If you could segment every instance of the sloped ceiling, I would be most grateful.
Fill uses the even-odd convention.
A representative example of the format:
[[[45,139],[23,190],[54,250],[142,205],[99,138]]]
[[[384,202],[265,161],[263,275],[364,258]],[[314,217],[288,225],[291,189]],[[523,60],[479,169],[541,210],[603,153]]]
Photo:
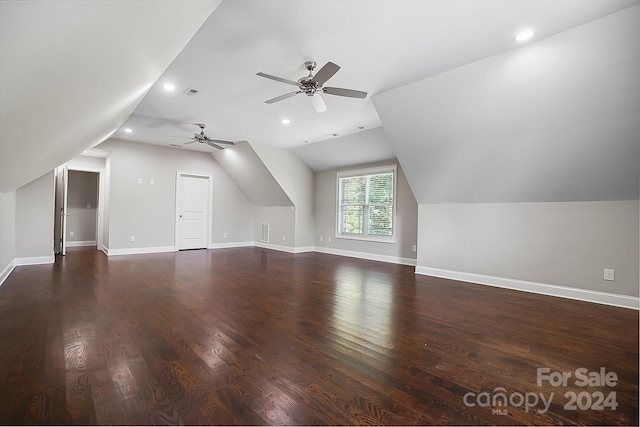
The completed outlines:
[[[395,159],[396,155],[387,137],[383,126],[373,129],[365,130],[361,132],[331,139],[321,143],[307,144],[291,150],[315,172],[348,167],[385,160]]]
[[[18,188],[109,137],[128,117],[148,91],[221,1],[217,0],[155,1],[0,1],[0,103],[0,191],[5,192]]]
[[[268,207],[281,206],[293,206],[293,204],[280,185],[267,168],[258,155],[246,140],[237,144],[230,149],[223,150],[212,153],[214,158],[234,181],[254,206]]]
[[[623,200],[639,198],[640,139],[640,5],[625,10],[526,46],[376,95],[373,100],[391,142],[419,203],[466,202],[525,202],[548,201]]]
[[[638,0],[304,0],[224,0],[150,91],[124,126],[134,130],[129,135],[118,130],[118,137],[160,145],[181,145],[199,129],[192,123],[205,123],[207,134],[214,138],[291,148],[326,142],[329,134],[349,135],[379,127],[381,123],[370,96],[518,47],[512,36],[526,25],[536,29],[535,41],[628,7]],[[329,60],[342,67],[328,82],[328,86],[346,87],[366,91],[371,95],[364,99],[352,99],[322,94],[329,110],[318,115],[307,97],[301,94],[274,104],[265,104],[265,100],[293,91],[296,87],[255,76],[260,71],[294,81],[308,74],[303,63],[314,59],[320,68]],[[328,149],[318,151],[326,163],[340,160],[340,153]],[[203,144],[191,144],[182,148],[210,152],[215,150]],[[166,82],[174,83],[176,89],[170,93],[162,88]],[[195,96],[183,94],[188,87],[199,90]],[[291,119],[289,125],[280,124],[283,118]]]
[[[191,123],[204,122],[211,137],[308,150],[304,141],[338,147],[337,141],[326,142],[328,133],[347,135],[367,131],[382,125],[371,96],[516,48],[512,35],[519,28],[531,24],[537,30],[534,42],[633,5],[639,0],[249,0],[202,1],[195,0],[63,1],[0,1],[0,101],[0,192],[15,189],[114,134],[120,138],[163,145],[180,144],[184,141],[167,135],[190,137],[197,128]],[[364,101],[325,96],[329,111],[318,115],[302,95],[269,106],[263,101],[292,89],[286,85],[254,75],[259,70],[294,80],[306,74],[302,64],[312,58],[321,65],[331,60],[343,67],[328,83],[370,92]],[[446,98],[412,104],[411,94],[396,103],[399,112],[411,114],[424,105],[455,105]],[[313,156],[322,169],[342,164],[340,153],[333,149],[318,149]],[[167,78],[178,87],[171,95],[161,88]],[[187,97],[181,92],[190,85],[200,90],[197,97]],[[191,144],[184,149],[214,151],[203,144]],[[133,128],[134,133],[122,135],[124,126]],[[286,116],[292,120],[287,127],[279,122]]]

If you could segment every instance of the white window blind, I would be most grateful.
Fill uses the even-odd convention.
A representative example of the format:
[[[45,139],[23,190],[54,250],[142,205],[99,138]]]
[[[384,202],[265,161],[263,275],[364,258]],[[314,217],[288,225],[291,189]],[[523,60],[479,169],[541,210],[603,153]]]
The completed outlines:
[[[389,167],[366,169],[357,171],[338,172],[338,178],[337,237],[371,240],[393,241],[394,237],[395,193],[395,186],[396,166],[387,166]]]

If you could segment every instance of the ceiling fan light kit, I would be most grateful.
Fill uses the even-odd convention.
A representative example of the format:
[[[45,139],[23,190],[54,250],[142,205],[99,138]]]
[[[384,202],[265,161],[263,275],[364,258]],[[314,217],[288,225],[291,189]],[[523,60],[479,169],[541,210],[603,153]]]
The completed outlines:
[[[331,87],[323,87],[324,83],[337,73],[340,67],[333,62],[329,62],[319,69],[315,75],[313,73],[317,65],[315,61],[308,61],[304,64],[310,75],[300,78],[297,82],[261,72],[256,73],[259,76],[287,84],[293,85],[298,87],[297,91],[290,92],[268,100],[264,103],[271,104],[292,97],[298,94],[303,93],[312,98],[312,104],[317,112],[321,113],[327,111],[326,105],[320,94],[321,93],[338,96],[363,99],[367,96],[367,92],[350,89]]]

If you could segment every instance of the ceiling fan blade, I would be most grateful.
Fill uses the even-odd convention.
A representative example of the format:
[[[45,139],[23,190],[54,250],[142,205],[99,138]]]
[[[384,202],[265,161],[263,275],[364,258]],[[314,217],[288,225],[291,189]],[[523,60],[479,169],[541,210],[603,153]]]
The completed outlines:
[[[269,104],[277,102],[291,97],[296,95],[300,93],[302,93],[302,91],[294,91],[296,92],[291,92],[265,101],[265,103]]]
[[[206,141],[211,142],[218,144],[235,145],[235,143],[231,141],[222,140],[214,139],[209,139]]]
[[[320,70],[319,69],[311,81],[317,83],[321,85],[323,84],[337,72],[340,68],[339,66],[331,62],[327,62]]]
[[[190,141],[183,143],[183,145],[192,144],[198,141],[194,140],[191,140],[193,141]]]
[[[193,139],[190,137],[179,136],[171,135],[166,135],[164,136],[176,138],[187,139]]]
[[[284,83],[289,84],[296,86],[298,86],[298,83],[294,81],[282,78],[264,73],[260,72],[259,71],[256,75],[266,78],[270,79]]]
[[[208,145],[217,149],[222,150],[225,148],[221,146],[210,141],[205,141]]]
[[[367,96],[367,92],[359,91],[350,89],[331,87],[326,87],[322,89],[323,93],[340,96],[356,98],[364,98]]]
[[[317,112],[320,113],[327,111],[327,108],[325,103],[319,93],[315,93],[311,98],[312,98],[312,103]]]

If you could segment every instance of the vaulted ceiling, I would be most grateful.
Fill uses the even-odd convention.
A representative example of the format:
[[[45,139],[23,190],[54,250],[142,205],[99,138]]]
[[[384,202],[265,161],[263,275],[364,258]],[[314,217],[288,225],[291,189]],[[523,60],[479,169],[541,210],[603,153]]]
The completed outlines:
[[[418,203],[540,202],[637,200],[640,192],[640,40],[640,5],[569,30],[525,47],[498,55],[377,95],[373,99],[395,152],[403,167]]]
[[[11,191],[33,180],[109,137],[119,128],[220,2],[216,1],[3,1],[0,7],[0,191]]]
[[[182,145],[198,129],[193,123],[205,123],[210,137],[290,148],[315,170],[341,166],[359,152],[368,152],[362,159],[372,161],[395,154],[410,169],[418,170],[421,156],[437,165],[437,148],[422,152],[421,141],[433,140],[433,114],[441,104],[449,111],[459,106],[462,115],[445,117],[454,132],[483,116],[470,114],[465,106],[469,100],[462,88],[485,97],[473,104],[494,118],[510,114],[512,102],[502,102],[508,83],[495,91],[502,95],[492,104],[490,95],[481,93],[484,80],[473,83],[474,72],[491,74],[491,70],[463,67],[513,51],[529,49],[513,40],[514,32],[529,26],[536,32],[528,47],[557,37],[565,31],[637,4],[638,0],[309,0],[221,1],[37,2],[2,2],[2,87],[0,191],[12,190],[110,136],[142,142],[212,152],[205,144]],[[302,64],[314,59],[320,67],[330,60],[342,67],[325,85],[365,90],[369,94],[364,100],[322,95],[329,111],[318,114],[303,94],[269,105],[263,101],[296,89],[289,85],[255,76],[260,71],[294,81],[308,73]],[[420,181],[435,178],[415,173],[413,188],[422,191]],[[480,127],[486,140],[501,130]],[[458,197],[429,197],[423,200],[454,200]],[[165,91],[164,83],[174,84],[175,91]],[[196,95],[185,95],[188,88],[198,90]],[[470,149],[462,143],[451,147]],[[589,78],[603,77],[592,72]]]

